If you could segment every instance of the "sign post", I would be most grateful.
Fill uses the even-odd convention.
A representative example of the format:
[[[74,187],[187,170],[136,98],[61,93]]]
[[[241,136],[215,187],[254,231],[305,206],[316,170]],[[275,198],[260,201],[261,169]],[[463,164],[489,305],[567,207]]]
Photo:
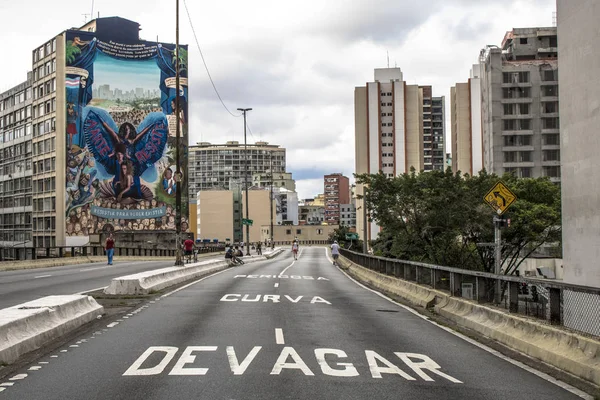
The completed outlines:
[[[516,195],[500,180],[484,197],[484,201],[496,212],[497,216],[494,216],[493,220],[495,236],[495,274],[500,275],[501,273],[502,261],[501,252],[502,248],[501,231],[501,226],[504,226],[505,220],[501,217],[506,211],[517,199]],[[501,285],[501,280],[496,281],[495,299],[496,303],[500,303]]]
[[[249,219],[247,219],[243,218],[242,221],[242,225],[247,225],[252,226],[253,224],[253,220]]]

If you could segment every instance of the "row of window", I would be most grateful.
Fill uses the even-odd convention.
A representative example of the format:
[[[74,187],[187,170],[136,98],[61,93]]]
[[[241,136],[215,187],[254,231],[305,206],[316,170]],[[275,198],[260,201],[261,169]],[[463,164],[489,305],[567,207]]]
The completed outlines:
[[[33,97],[34,99],[41,98],[47,95],[56,91],[56,78],[52,78],[52,79],[46,82],[42,83],[38,86],[35,87],[33,91]]]
[[[46,159],[33,162],[33,173],[35,174],[55,171],[56,167],[56,159],[57,158],[53,157],[52,158],[48,158]]]
[[[38,194],[39,193],[50,192],[56,190],[56,186],[55,177],[50,177],[52,178],[47,178],[35,180],[33,182],[33,189],[34,193]]]
[[[504,162],[533,162],[533,151],[510,151],[508,152],[504,152]],[[560,161],[560,150],[542,150],[542,161]]]
[[[56,52],[56,40],[55,38],[53,39],[32,52],[32,59],[34,63],[37,62],[45,57],[50,55]]]
[[[0,129],[3,128],[8,127],[19,122],[23,121],[32,116],[32,111],[31,106],[27,106],[9,113],[4,114],[0,119]]]
[[[8,214],[0,215],[0,221],[4,227],[8,226],[21,225],[29,225],[32,221],[31,217],[31,213],[16,213],[14,214]]]
[[[54,197],[49,197],[45,198],[35,199],[33,202],[33,211],[40,212],[51,212],[56,211],[56,198]]]
[[[0,102],[0,113],[22,103],[26,102],[26,100],[31,99],[31,87],[24,90],[16,93],[16,94],[6,98]]]
[[[34,73],[33,79],[36,81],[41,79],[55,72],[56,70],[56,60],[54,57],[52,60],[47,62],[39,67],[34,69],[33,73]]]
[[[503,72],[503,84],[518,83],[530,83],[530,71],[512,71],[510,72]],[[558,69],[546,69],[541,71],[541,81],[558,81]]]
[[[532,130],[532,119],[504,119],[503,122],[503,130],[507,131]],[[550,117],[548,118],[541,118],[542,129],[559,129],[560,125],[559,118],[557,117]]]
[[[6,197],[0,198],[0,208],[15,208],[31,206],[32,204],[32,197],[27,195],[19,197],[15,197],[12,193],[2,192]],[[27,180],[27,182],[23,182],[19,185],[22,187],[31,188],[31,178],[22,178]],[[4,182],[5,186],[8,182]]]

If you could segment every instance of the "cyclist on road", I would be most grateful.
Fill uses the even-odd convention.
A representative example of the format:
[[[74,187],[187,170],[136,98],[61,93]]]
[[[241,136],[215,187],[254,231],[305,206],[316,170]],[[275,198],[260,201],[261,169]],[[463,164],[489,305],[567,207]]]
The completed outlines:
[[[298,253],[299,247],[298,241],[296,240],[295,239],[292,245],[292,252],[294,256],[294,259],[297,260]]]
[[[333,265],[338,265],[337,262],[339,255],[339,246],[337,241],[333,241],[335,242],[331,245],[331,249],[333,260]]]

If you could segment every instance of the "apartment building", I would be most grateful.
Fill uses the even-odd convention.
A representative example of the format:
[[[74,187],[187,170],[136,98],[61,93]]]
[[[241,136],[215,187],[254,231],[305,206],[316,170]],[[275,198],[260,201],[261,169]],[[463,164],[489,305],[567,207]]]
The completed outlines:
[[[600,102],[600,82],[597,68],[600,64],[600,53],[592,50],[598,46],[597,22],[600,17],[600,4],[595,0],[582,0],[575,2],[568,0],[557,0],[560,61],[560,124],[562,171],[561,189],[562,193],[562,220],[564,281],[569,284],[590,286],[600,288],[600,269],[598,265],[598,255],[600,251],[600,236],[598,229],[600,222],[600,192],[596,183],[600,168],[600,142],[598,138],[600,131],[600,114],[597,109]],[[580,328],[584,326],[590,327],[589,320],[581,320],[585,314],[580,312],[583,306],[589,309],[598,309],[598,296],[590,295],[584,298],[572,293],[565,293],[565,310],[570,309],[576,311],[567,318],[572,321],[568,326]],[[600,330],[596,324],[595,332],[589,332],[600,336]]]
[[[431,107],[424,107],[424,88],[417,85],[409,85],[405,82],[400,68],[374,69],[374,82],[367,82],[365,86],[355,88],[354,102],[355,108],[355,172],[358,174],[383,172],[388,177],[398,176],[414,168],[418,172],[425,170],[424,111],[433,110],[433,97],[431,97]],[[356,205],[357,215],[357,230],[361,236],[370,239],[376,238],[380,228],[373,222],[364,227],[364,208],[362,199],[357,199]],[[433,111],[428,119],[431,123],[431,140],[427,139],[428,149],[428,162],[431,158],[431,168],[433,169],[433,159],[440,156],[432,151],[444,151],[443,143],[434,143]],[[362,185],[356,185],[356,195],[361,197],[364,193]]]
[[[203,190],[229,190],[230,180],[237,180],[245,186],[246,162],[246,151],[243,143],[236,141],[229,141],[224,144],[213,144],[206,142],[201,142],[194,146],[189,147],[190,200],[193,200],[196,193]],[[276,145],[271,145],[266,142],[257,142],[253,144],[247,144],[248,168],[248,185],[253,186],[253,175],[259,174],[263,176],[272,169],[274,175],[284,176],[286,167],[286,149]],[[281,180],[286,181],[285,177]]]
[[[352,228],[356,228],[356,208],[354,203],[349,203],[345,204],[340,204],[340,225],[345,226]]]
[[[26,81],[0,94],[0,260],[19,259],[31,258],[31,250],[26,248],[32,248],[32,177],[33,171],[32,154],[32,73],[28,72]]]
[[[512,173],[519,177],[534,177],[547,176],[554,182],[560,182],[560,134],[558,89],[557,32],[556,27],[537,27],[535,28],[520,28],[507,32],[500,47],[488,47],[482,51],[480,62],[481,68],[481,95],[483,154],[484,167],[487,171],[499,174]]]
[[[454,173],[459,171],[471,175],[477,175],[483,168],[483,143],[482,120],[481,74],[482,64],[474,64],[471,70],[469,80],[463,83],[457,83],[451,89],[451,142],[450,165]]]
[[[432,86],[420,86],[423,97],[423,153],[424,151],[423,168],[424,171],[438,170],[445,171],[445,96],[437,97],[432,96]]]
[[[292,173],[287,172],[281,173],[275,173],[271,174],[269,170],[264,173],[256,173],[252,175],[251,185],[256,187],[268,189],[271,187],[271,180],[273,187],[282,188],[292,191],[296,191],[296,185],[295,181],[292,176]]]
[[[3,159],[0,172],[2,187],[0,191],[1,210],[16,216],[0,220],[8,232],[1,237],[8,242],[22,242],[38,248],[61,246],[75,246],[98,240],[102,233],[118,231],[175,231],[175,189],[178,185],[183,197],[188,197],[186,184],[175,185],[171,175],[176,169],[173,149],[175,145],[175,119],[173,101],[176,91],[172,83],[174,44],[142,41],[139,37],[140,24],[118,17],[95,19],[78,28],[69,29],[43,42],[31,52],[32,69],[27,82],[2,95],[0,126]],[[187,144],[187,65],[181,74],[182,98],[181,138]],[[114,184],[123,170],[120,164],[127,165],[127,173],[133,175],[135,189],[118,197]],[[144,146],[127,141],[140,125],[146,126],[145,135],[153,135],[153,145]],[[187,201],[182,210],[182,231],[187,229]],[[184,183],[187,176],[187,160],[183,162]],[[116,82],[124,86],[111,89],[111,84]]]
[[[325,222],[330,225],[339,225],[341,220],[340,213],[340,205],[350,203],[349,178],[339,173],[324,175],[324,187],[325,209]]]

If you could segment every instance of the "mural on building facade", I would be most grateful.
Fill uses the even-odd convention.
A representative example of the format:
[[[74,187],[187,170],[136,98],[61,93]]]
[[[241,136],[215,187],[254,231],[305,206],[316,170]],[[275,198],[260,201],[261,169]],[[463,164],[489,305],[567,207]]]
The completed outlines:
[[[175,230],[175,198],[178,190],[182,190],[182,231],[188,229],[187,174],[187,47],[180,46],[179,56],[180,72],[180,88],[176,90],[175,77],[176,53],[174,45],[141,41],[135,43],[106,41],[92,33],[68,30],[66,40],[66,155],[66,220],[67,242],[70,236],[84,236],[112,231]],[[181,146],[180,151],[181,181],[176,181],[176,96],[179,96]]]

